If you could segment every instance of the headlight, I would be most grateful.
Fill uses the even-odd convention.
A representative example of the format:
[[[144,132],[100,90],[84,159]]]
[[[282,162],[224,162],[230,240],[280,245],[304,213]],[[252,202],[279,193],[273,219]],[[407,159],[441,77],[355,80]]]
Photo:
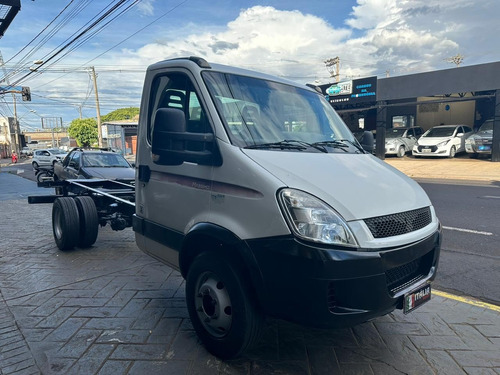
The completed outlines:
[[[357,246],[355,239],[343,218],[330,207],[315,197],[307,193],[298,190],[290,189],[284,189],[279,192],[279,202],[285,217],[294,234],[303,239],[310,240],[326,244],[334,244],[346,246]]]
[[[449,138],[448,140],[441,142],[436,145],[438,147],[442,147],[448,144],[450,140]]]
[[[475,139],[472,137],[467,139],[466,138],[465,144],[473,144],[475,143]]]

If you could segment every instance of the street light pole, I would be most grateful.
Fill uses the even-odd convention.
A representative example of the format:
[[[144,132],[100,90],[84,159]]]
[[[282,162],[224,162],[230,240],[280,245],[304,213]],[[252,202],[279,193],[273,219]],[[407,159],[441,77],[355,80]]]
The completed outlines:
[[[96,102],[97,121],[98,133],[98,143],[99,147],[103,147],[102,129],[101,125],[101,121],[100,110],[98,93],[97,86],[97,82],[95,70],[93,66],[90,68],[93,81],[95,94]]]

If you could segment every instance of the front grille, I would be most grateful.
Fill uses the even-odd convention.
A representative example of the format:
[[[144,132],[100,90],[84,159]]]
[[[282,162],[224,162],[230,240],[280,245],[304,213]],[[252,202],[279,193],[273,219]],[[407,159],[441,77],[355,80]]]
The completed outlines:
[[[432,222],[431,212],[429,207],[425,207],[420,209],[408,211],[400,213],[365,219],[364,221],[375,238],[383,238],[405,234],[423,228]]]
[[[403,265],[390,269],[385,272],[387,287],[388,291],[393,295],[402,290],[408,287],[427,276],[429,274],[433,259],[434,251],[431,251],[423,256]]]

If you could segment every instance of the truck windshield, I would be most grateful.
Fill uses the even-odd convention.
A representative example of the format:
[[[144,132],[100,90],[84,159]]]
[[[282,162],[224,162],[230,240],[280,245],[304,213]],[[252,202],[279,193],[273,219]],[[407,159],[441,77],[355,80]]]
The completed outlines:
[[[222,120],[229,134],[232,143],[240,147],[264,149],[281,151],[359,153],[363,152],[355,138],[341,119],[326,100],[319,94],[307,89],[252,77],[209,71],[204,71],[204,79]]]

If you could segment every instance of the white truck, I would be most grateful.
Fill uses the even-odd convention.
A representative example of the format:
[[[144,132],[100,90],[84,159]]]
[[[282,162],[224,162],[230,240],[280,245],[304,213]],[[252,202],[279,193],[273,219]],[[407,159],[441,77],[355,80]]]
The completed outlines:
[[[80,180],[50,183],[57,188],[55,197],[29,198],[33,202],[53,202],[53,224],[55,241],[61,249],[90,246],[96,241],[98,224],[110,223],[115,230],[133,226],[138,247],[146,253],[179,271],[186,280],[186,303],[192,323],[200,339],[210,352],[223,359],[236,357],[258,341],[265,315],[318,327],[343,327],[358,324],[398,309],[409,312],[431,298],[431,281],[435,278],[440,251],[441,227],[429,198],[416,182],[365,151],[322,95],[312,88],[263,74],[207,62],[201,58],[191,57],[163,61],[149,67],[145,79],[139,120],[135,186],[112,186],[110,181]]]

